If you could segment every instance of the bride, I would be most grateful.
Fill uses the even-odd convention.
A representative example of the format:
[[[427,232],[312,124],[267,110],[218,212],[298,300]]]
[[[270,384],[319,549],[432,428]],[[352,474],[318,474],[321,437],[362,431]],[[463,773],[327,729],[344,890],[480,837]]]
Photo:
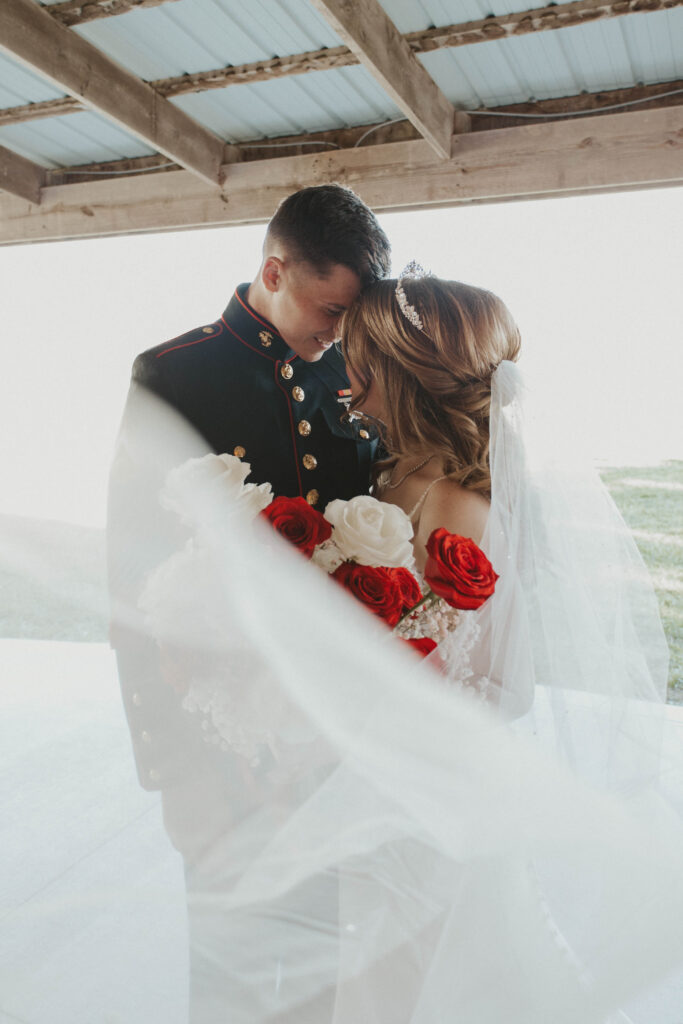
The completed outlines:
[[[454,282],[407,275],[369,287],[342,319],[343,346],[354,391],[352,408],[379,421],[388,458],[378,467],[376,495],[401,509],[413,524],[416,569],[424,570],[430,535],[438,527],[474,539],[500,575],[494,595],[480,610],[465,612],[437,652],[421,663],[395,643],[386,629],[313,566],[222,500],[219,475],[179,504],[190,531],[185,548],[151,575],[144,602],[148,629],[164,650],[182,651],[186,713],[205,742],[202,754],[188,738],[186,756],[201,760],[186,816],[195,854],[187,870],[196,1022],[331,1024],[601,1024],[681,957],[680,823],[657,787],[661,698],[666,676],[666,650],[651,588],[635,547],[611,502],[591,474],[568,474],[557,463],[556,435],[546,459],[525,422],[525,391],[516,365],[520,335],[504,304],[492,294]]]
[[[491,491],[489,459],[489,423],[493,372],[503,360],[516,361],[520,348],[519,331],[504,303],[492,293],[457,282],[449,282],[430,277],[411,278],[410,293],[418,307],[407,301],[407,274],[399,281],[384,280],[355,304],[342,323],[344,353],[354,395],[351,407],[382,422],[384,441],[392,455],[383,464],[376,491],[379,498],[402,507],[415,527],[414,543],[418,568],[424,568],[426,542],[432,530],[442,526],[480,542],[487,522]]]

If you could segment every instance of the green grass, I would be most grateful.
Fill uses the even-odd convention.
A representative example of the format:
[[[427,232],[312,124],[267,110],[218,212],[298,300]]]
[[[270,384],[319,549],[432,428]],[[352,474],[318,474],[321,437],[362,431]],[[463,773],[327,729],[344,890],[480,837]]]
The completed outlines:
[[[683,705],[683,461],[668,461],[655,466],[602,469],[600,474],[632,532],[652,576],[659,602],[660,611],[671,654],[669,677],[669,702]]]

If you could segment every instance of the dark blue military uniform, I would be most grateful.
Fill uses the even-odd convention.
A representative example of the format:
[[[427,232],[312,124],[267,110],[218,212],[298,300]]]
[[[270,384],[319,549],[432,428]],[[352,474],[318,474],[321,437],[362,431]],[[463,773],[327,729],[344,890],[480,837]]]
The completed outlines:
[[[240,286],[220,319],[143,353],[135,360],[132,383],[110,480],[108,536],[110,589],[113,601],[112,645],[117,649],[121,687],[141,785],[164,790],[167,822],[171,834],[174,802],[184,806],[191,801],[199,767],[207,761],[203,750],[194,751],[191,765],[179,752],[193,749],[186,714],[179,709],[180,698],[161,670],[157,645],[145,634],[144,619],[135,610],[146,573],[184,543],[176,516],[163,511],[157,499],[167,470],[186,458],[210,451],[233,454],[251,464],[250,482],[270,482],[275,495],[301,496],[322,511],[330,500],[368,493],[373,455],[377,443],[365,427],[344,417],[350,392],[342,358],[334,347],[315,363],[306,363],[291,351],[274,326],[254,311],[246,300],[248,285]],[[210,767],[201,784],[209,786]]]
[[[332,498],[349,498],[369,491],[371,464],[376,443],[365,428],[343,419],[350,393],[343,360],[333,346],[317,363],[307,363],[294,354],[273,325],[251,309],[246,297],[248,285],[239,286],[221,319],[141,354],[135,363],[132,377],[164,399],[190,422],[215,452],[234,454],[252,465],[249,482],[270,483],[275,495],[302,496],[322,511]]]

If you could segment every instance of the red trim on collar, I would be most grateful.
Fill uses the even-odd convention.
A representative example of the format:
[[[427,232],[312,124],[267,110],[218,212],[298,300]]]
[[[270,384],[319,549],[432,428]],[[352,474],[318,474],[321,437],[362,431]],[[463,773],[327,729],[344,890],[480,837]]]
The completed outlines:
[[[237,290],[235,292],[235,296],[246,312],[256,320],[263,326],[272,331],[279,337],[281,338],[279,331],[275,328],[273,324],[263,319],[255,312],[251,306],[242,299]]]
[[[256,348],[243,339],[225,320],[222,316],[221,321],[227,329],[235,338],[252,351],[272,362],[278,362],[277,358],[266,353]]]

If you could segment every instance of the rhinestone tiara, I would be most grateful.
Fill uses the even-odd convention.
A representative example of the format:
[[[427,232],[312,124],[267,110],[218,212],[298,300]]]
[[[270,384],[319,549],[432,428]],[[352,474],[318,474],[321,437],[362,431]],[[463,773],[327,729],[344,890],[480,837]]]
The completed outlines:
[[[420,316],[415,307],[409,303],[403,287],[403,280],[418,279],[427,276],[427,273],[421,265],[415,260],[411,260],[403,270],[399,276],[395,291],[397,301],[403,315],[412,325],[422,332],[424,332],[423,324]]]

